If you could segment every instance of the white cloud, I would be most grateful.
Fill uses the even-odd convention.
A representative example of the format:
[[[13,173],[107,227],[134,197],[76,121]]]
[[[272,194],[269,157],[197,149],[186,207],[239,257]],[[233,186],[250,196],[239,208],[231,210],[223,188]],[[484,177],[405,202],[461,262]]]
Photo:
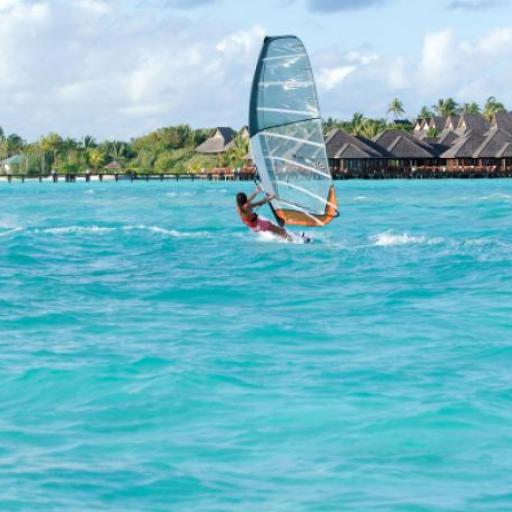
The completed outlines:
[[[455,38],[454,32],[450,29],[425,34],[422,56],[419,67],[419,77],[421,89],[427,93],[435,93],[447,83],[451,82],[456,72],[456,66],[459,55],[459,51]]]
[[[341,83],[352,73],[357,69],[355,66],[338,66],[340,67],[326,68],[321,69],[319,74],[317,80],[319,86],[324,88],[327,90],[331,90]]]
[[[319,84],[320,99],[324,115],[347,118],[356,111],[372,116],[383,116],[391,98],[397,96],[402,99],[410,116],[418,112],[422,105],[436,102],[437,98],[450,96],[461,102],[476,101],[483,104],[488,96],[494,95],[512,109],[512,91],[509,85],[512,81],[512,69],[504,64],[512,59],[512,27],[502,27],[481,35],[478,39],[467,40],[459,38],[451,28],[425,34],[422,48],[416,56],[388,55],[378,54],[370,48],[351,50],[343,53],[330,49],[312,56]]]
[[[193,17],[176,14],[175,10],[153,8],[133,9],[121,0],[0,0],[0,123],[7,132],[15,131],[30,139],[52,130],[77,137],[89,133],[99,137],[131,137],[164,125],[188,122],[195,126],[231,125],[237,127],[246,123],[250,85],[265,28],[256,24],[240,28],[217,19],[203,19],[201,9],[195,9]],[[399,95],[411,115],[424,103],[432,103],[440,96],[452,96],[461,101],[483,101],[492,94],[512,108],[512,72],[506,64],[512,56],[512,26],[504,26],[475,38],[461,39],[451,28],[424,35],[423,47],[413,55],[387,55],[368,45],[342,49],[336,46],[318,49],[311,55],[317,79],[322,110],[325,116],[350,117],[355,110],[382,117],[391,98]]]
[[[170,11],[124,9],[121,0],[74,0],[2,0],[0,14],[0,122],[6,131],[15,131],[31,139],[51,130],[75,136],[91,133],[99,137],[111,136],[128,138],[163,125],[185,122],[198,126],[212,126],[218,124],[238,125],[246,122],[249,84],[264,30],[258,26],[230,34],[222,23],[205,23],[199,18],[192,20],[178,16]]]

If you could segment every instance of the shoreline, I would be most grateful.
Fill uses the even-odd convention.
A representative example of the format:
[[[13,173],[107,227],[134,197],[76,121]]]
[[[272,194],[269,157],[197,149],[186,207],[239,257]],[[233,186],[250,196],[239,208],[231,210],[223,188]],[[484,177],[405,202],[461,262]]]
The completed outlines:
[[[70,183],[83,182],[154,181],[225,181],[243,182],[254,180],[254,174],[217,174],[209,173],[187,174],[176,173],[154,174],[115,174],[99,173],[97,174],[64,174],[42,175],[26,175],[20,174],[0,175],[0,182],[8,183],[29,181],[33,182]],[[512,171],[472,172],[451,172],[447,171],[425,172],[414,172],[397,170],[392,172],[350,173],[338,173],[333,176],[333,181],[362,180],[430,180],[463,179],[501,179],[512,178]]]

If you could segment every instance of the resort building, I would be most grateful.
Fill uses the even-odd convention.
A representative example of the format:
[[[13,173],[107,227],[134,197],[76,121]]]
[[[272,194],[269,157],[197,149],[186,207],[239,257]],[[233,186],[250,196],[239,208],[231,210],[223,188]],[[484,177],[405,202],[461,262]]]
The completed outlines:
[[[236,133],[232,128],[226,127],[217,127],[209,138],[196,148],[197,152],[205,154],[220,154],[228,150],[232,147]]]
[[[418,173],[424,176],[434,173],[456,173],[462,175],[480,175],[496,173],[512,173],[512,113],[500,112],[489,122],[482,114],[470,114],[464,113],[459,116],[437,117],[426,120],[418,120],[413,129],[412,134],[406,131],[393,129],[386,130],[372,140],[349,134],[340,129],[330,132],[326,137],[327,154],[333,175],[338,177],[411,176]]]
[[[412,133],[405,129],[394,128],[385,130],[372,139],[357,135],[353,135],[341,129],[333,129],[325,137],[328,160],[333,176],[337,178],[424,177],[449,175],[476,176],[504,174],[512,176],[512,113],[499,112],[490,121],[481,114],[472,114],[464,113],[460,115],[436,116],[430,119],[419,119],[412,128]],[[197,148],[198,152],[206,154],[221,154],[233,147],[237,132],[229,128],[218,127],[208,139]],[[255,172],[249,149],[242,171],[250,174]],[[238,134],[244,138],[249,138],[247,127],[243,127]]]
[[[22,166],[26,165],[26,157],[21,154],[17,154],[5,159],[0,162],[0,174],[6,175],[11,174],[16,174],[21,170]]]

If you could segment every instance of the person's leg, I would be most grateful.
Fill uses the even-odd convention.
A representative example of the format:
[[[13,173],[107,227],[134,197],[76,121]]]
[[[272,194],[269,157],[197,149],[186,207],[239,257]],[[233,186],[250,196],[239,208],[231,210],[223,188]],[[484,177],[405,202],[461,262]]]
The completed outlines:
[[[269,223],[269,231],[270,231],[275,234],[284,238],[288,238],[288,234],[285,229],[275,225],[271,223]]]
[[[284,238],[288,238],[288,234],[285,229],[282,228],[275,225],[268,220],[262,218],[258,218],[257,230],[261,232],[266,232],[264,231],[270,232]]]

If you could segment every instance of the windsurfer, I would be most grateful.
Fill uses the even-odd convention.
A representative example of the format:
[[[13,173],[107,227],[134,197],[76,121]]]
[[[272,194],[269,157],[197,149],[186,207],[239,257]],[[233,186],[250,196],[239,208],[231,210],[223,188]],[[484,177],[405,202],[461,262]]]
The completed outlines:
[[[237,209],[241,219],[250,229],[256,232],[270,232],[288,240],[289,236],[286,230],[276,225],[269,221],[258,216],[253,210],[270,202],[275,196],[268,196],[264,199],[259,201],[254,201],[262,189],[257,188],[255,192],[248,197],[244,192],[239,192],[236,197]]]

